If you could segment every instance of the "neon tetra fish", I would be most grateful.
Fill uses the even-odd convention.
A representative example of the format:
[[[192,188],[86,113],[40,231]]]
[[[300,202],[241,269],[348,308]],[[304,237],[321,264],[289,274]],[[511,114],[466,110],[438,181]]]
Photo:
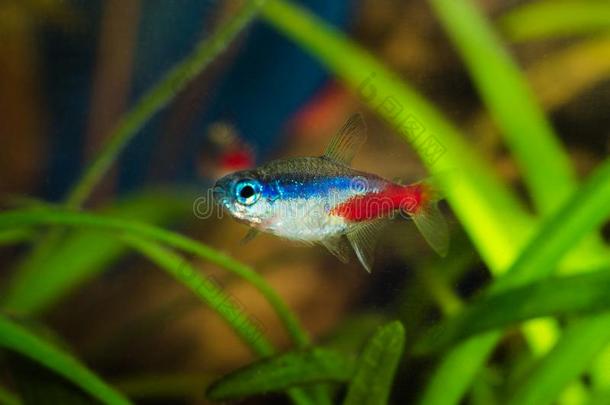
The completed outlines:
[[[412,218],[417,227],[434,250],[442,256],[446,255],[448,248],[448,233],[447,226],[436,204],[438,197],[433,187],[425,182],[403,185],[385,179],[377,175],[358,171],[350,167],[351,161],[366,139],[366,129],[362,116],[358,114],[351,117],[331,141],[325,153],[319,157],[306,157],[276,160],[255,169],[235,172],[218,180],[214,188],[214,197],[233,217],[252,227],[244,240],[250,240],[260,231],[297,241],[321,244],[342,261],[347,263],[349,256],[349,243],[366,270],[371,272],[375,245],[383,225],[398,214]]]

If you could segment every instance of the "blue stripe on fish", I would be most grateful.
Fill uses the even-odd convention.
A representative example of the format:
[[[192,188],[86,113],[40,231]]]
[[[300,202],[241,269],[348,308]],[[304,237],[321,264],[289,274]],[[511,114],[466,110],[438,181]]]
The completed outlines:
[[[338,191],[345,192],[350,191],[354,184],[354,177],[339,177],[333,176],[326,177],[314,176],[300,176],[285,176],[264,184],[263,189],[263,195],[271,200],[275,200],[279,198],[286,199],[311,198],[327,195],[333,189]],[[353,189],[354,194],[358,194],[357,189]]]

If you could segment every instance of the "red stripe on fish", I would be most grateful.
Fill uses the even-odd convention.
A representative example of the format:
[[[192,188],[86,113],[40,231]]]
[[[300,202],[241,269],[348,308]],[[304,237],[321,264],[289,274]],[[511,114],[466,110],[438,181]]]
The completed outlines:
[[[372,193],[364,195],[355,196],[340,204],[331,210],[330,214],[340,216],[351,222],[356,222],[376,219],[388,216],[395,211],[400,209],[410,214],[416,213],[426,198],[426,194],[423,185],[419,184],[408,186],[404,186],[396,184],[392,184],[379,193]]]

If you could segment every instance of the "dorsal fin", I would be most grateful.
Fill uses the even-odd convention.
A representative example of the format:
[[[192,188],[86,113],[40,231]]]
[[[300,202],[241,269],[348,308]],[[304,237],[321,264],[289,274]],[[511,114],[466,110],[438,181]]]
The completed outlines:
[[[323,156],[327,158],[341,163],[346,165],[350,165],[352,160],[360,148],[366,140],[366,126],[362,114],[358,113],[350,117],[344,125],[331,140]]]

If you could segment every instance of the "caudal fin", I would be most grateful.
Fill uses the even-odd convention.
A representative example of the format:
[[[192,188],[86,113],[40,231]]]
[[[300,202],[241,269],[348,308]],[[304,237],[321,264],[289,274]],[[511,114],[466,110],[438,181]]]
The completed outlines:
[[[449,232],[447,222],[438,207],[438,202],[440,195],[429,182],[421,183],[429,189],[425,193],[425,200],[422,204],[416,211],[411,213],[411,215],[415,224],[425,239],[429,244],[440,256],[444,257],[447,255],[449,247]]]

